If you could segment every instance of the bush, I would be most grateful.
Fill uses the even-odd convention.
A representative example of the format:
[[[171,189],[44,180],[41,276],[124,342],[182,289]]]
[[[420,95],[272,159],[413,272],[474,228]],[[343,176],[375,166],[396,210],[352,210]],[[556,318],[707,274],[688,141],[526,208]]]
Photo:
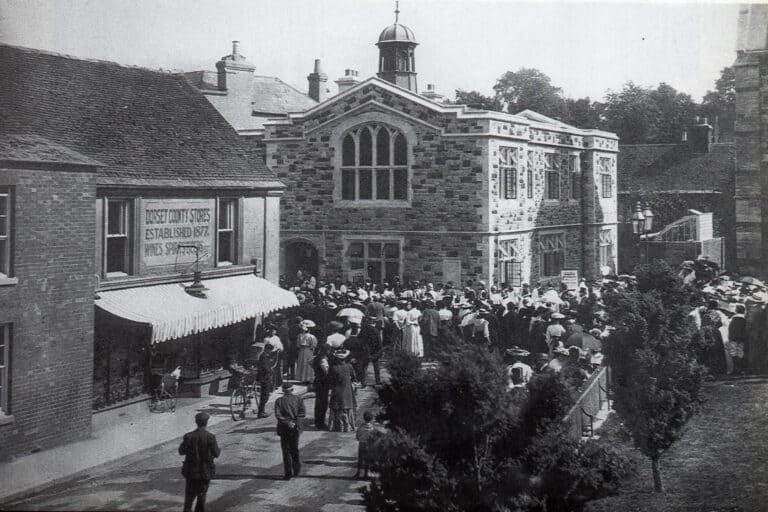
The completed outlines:
[[[534,439],[526,451],[525,460],[530,472],[538,477],[538,487],[535,492],[545,504],[548,512],[569,512],[581,509],[587,501],[600,498],[615,492],[619,483],[630,475],[633,468],[629,459],[614,449],[593,440],[589,440],[583,443],[569,436],[567,430],[559,425],[554,425],[542,434]]]

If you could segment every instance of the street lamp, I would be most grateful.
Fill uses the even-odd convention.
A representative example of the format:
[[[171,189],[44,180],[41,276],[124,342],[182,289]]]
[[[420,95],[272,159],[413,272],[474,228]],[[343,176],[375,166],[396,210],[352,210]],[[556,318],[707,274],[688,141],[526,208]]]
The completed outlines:
[[[633,231],[634,234],[638,236],[638,240],[642,240],[643,235],[645,235],[646,244],[645,257],[645,263],[648,263],[648,251],[649,247],[648,242],[648,235],[651,231],[653,226],[653,219],[654,215],[648,204],[643,210],[642,204],[638,201],[635,206],[634,212],[631,219]]]

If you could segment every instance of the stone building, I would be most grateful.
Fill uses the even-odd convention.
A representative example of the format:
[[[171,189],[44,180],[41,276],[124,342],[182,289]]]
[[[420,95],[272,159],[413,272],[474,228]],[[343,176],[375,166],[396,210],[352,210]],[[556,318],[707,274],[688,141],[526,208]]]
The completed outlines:
[[[103,62],[82,60],[23,48],[0,46],[0,257],[0,458],[62,443],[90,434],[91,409],[147,398],[154,373],[180,366],[188,391],[198,393],[226,375],[226,362],[251,344],[255,319],[274,309],[297,303],[294,296],[272,284],[278,281],[279,205],[284,187],[264,165],[258,155],[181,76]]]
[[[736,243],[734,209],[734,175],[736,163],[734,145],[730,143],[720,143],[713,141],[712,128],[705,119],[688,126],[681,142],[673,144],[620,144],[618,158],[618,201],[619,237],[622,247],[629,249],[638,245],[639,239],[632,234],[631,219],[637,201],[649,206],[654,214],[653,232],[658,232],[668,225],[689,214],[689,210],[712,213],[714,237],[723,237],[724,247],[715,260],[722,261],[728,269],[736,267]],[[620,270],[629,272],[642,257],[642,250],[623,250],[619,263]],[[684,259],[696,258],[695,254]]]
[[[740,272],[768,278],[768,192],[766,176],[768,171],[768,98],[768,6],[763,3],[741,6],[738,23],[737,57],[734,64],[736,79],[736,115],[734,136],[737,158],[735,178],[735,201],[737,264]]]
[[[386,281],[420,279],[458,284],[470,279],[513,284],[559,278],[562,270],[574,270],[591,279],[599,275],[601,267],[616,268],[616,158],[619,142],[613,133],[576,128],[527,110],[515,115],[440,104],[418,94],[415,61],[416,38],[411,30],[396,22],[382,31],[377,44],[379,51],[379,75],[351,86],[311,108],[263,123],[267,165],[287,186],[281,210],[281,272],[291,276],[299,269],[329,279]]]

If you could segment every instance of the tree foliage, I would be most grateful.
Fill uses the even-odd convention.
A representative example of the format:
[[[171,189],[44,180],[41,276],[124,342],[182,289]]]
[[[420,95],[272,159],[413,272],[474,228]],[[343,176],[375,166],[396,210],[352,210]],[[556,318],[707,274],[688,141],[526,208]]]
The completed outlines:
[[[716,81],[714,91],[708,91],[703,98],[702,107],[702,115],[706,116],[711,124],[716,124],[719,134],[719,140],[724,141],[733,141],[735,116],[735,102],[736,98],[735,83],[735,70],[732,66],[721,69],[720,77]]]
[[[606,297],[606,308],[616,328],[604,345],[605,351],[614,376],[613,388],[614,408],[624,421],[636,446],[652,461],[655,489],[660,492],[663,488],[659,466],[659,458],[679,437],[684,426],[697,410],[705,369],[697,360],[697,350],[687,319],[687,293],[672,269],[658,261],[651,266],[637,267],[638,290],[619,294],[611,294]]]
[[[565,496],[540,485],[544,477],[556,470],[542,460],[531,458],[527,447],[541,435],[567,452],[550,459],[572,458],[571,450],[575,446],[561,426],[563,417],[572,401],[558,375],[547,375],[535,379],[530,393],[513,394],[507,392],[504,367],[495,354],[482,347],[458,346],[455,350],[444,354],[436,367],[420,369],[418,359],[406,354],[396,354],[389,363],[390,381],[379,390],[378,403],[383,409],[379,417],[390,431],[374,443],[374,468],[378,475],[363,493],[367,509],[373,511],[416,510],[536,511],[553,510],[577,510],[589,496],[597,496],[624,475],[620,472],[605,468],[604,477],[595,477],[589,460],[597,460],[594,454],[578,451],[567,473],[579,491]],[[623,467],[624,461],[615,460],[614,454],[605,454],[614,469]]]
[[[515,113],[529,109],[546,116],[561,119],[565,113],[565,102],[563,98],[561,88],[552,85],[550,77],[535,68],[522,68],[515,72],[509,70],[499,78],[494,86],[494,90],[496,94],[496,99],[506,107],[506,112]]]
[[[496,111],[501,111],[501,105],[495,96],[486,96],[477,91],[465,91],[460,89],[455,91],[456,98],[455,100],[455,104],[463,104],[476,109]]]

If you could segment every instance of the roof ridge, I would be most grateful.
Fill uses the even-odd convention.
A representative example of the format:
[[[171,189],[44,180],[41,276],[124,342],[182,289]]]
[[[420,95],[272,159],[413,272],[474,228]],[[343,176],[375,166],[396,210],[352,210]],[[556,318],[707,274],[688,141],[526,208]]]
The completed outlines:
[[[180,74],[181,72],[172,70],[158,69],[154,69],[143,66],[126,64],[108,60],[82,57],[48,50],[4,43],[0,43],[0,47],[5,47],[21,51],[28,53],[63,58],[72,60],[117,66],[126,69],[136,69],[166,75],[171,75]]]

